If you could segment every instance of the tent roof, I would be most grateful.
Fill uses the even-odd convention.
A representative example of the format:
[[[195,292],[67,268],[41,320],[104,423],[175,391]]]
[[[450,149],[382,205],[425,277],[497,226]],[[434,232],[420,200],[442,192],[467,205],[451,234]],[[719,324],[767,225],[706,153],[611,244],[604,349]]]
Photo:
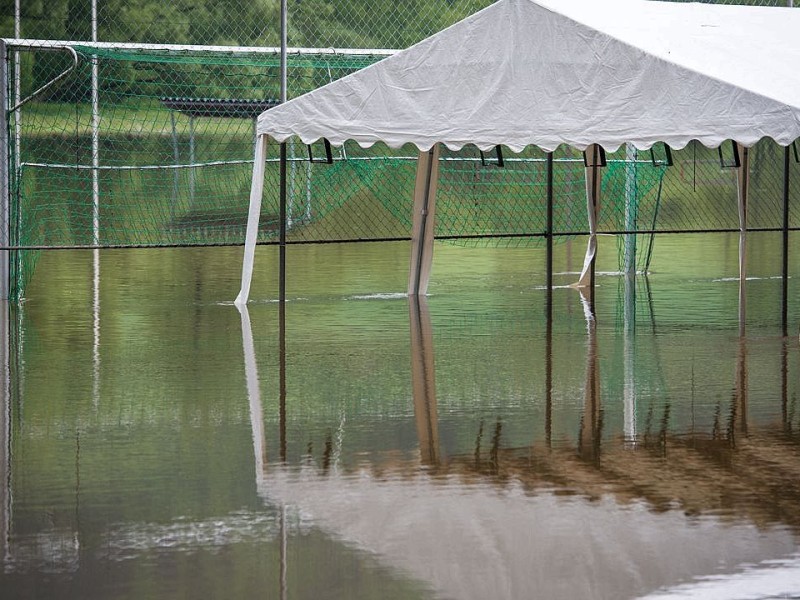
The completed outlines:
[[[366,68],[261,114],[257,130],[280,141],[296,135],[306,144],[325,138],[337,146],[351,139],[365,147],[381,141],[394,148],[410,143],[425,151],[439,141],[454,150],[473,143],[484,150],[502,143],[516,152],[531,144],[552,151],[562,144],[581,149],[594,142],[612,151],[628,141],[643,150],[660,141],[680,149],[694,138],[711,148],[730,138],[749,146],[766,136],[785,146],[800,136],[800,9],[681,3],[634,0],[500,0],[493,5],[415,45]]]

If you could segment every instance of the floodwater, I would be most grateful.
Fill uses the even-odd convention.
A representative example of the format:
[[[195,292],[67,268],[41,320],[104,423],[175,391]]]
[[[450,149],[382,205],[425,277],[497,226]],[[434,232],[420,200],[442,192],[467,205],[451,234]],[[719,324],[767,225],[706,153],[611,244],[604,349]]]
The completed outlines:
[[[250,308],[240,313],[231,302],[238,290],[241,249],[131,250],[45,252],[21,307],[11,307],[0,450],[0,598],[99,598],[478,599],[775,598],[800,597],[800,408],[797,403],[800,350],[798,346],[800,240],[793,240],[787,337],[781,331],[780,236],[751,234],[745,327],[740,336],[735,235],[661,236],[656,243],[651,275],[631,281],[617,275],[615,240],[603,237],[595,303],[569,287],[583,256],[580,244],[558,247],[549,320],[541,250],[436,247],[430,296],[417,304],[405,297],[409,245],[402,243],[289,247],[286,304],[277,303],[276,249],[259,248]]]

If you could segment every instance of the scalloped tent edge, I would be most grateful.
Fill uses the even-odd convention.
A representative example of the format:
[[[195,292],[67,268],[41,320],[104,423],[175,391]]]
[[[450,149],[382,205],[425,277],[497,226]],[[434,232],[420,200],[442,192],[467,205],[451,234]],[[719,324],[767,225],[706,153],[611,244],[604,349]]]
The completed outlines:
[[[267,138],[281,142],[295,135],[305,143],[326,139],[337,146],[351,140],[366,148],[380,141],[394,148],[411,143],[419,149],[408,295],[426,294],[431,262],[439,145],[456,150],[470,143],[484,150],[501,144],[516,152],[532,145],[549,152],[564,145],[586,152],[599,146],[611,152],[628,143],[644,151],[660,141],[679,150],[694,139],[711,148],[731,139],[740,145],[744,159],[739,170],[739,209],[742,237],[746,228],[748,163],[746,149],[767,136],[785,147],[800,137],[800,40],[800,11],[788,8],[662,2],[642,0],[503,0],[408,48],[352,74],[262,113],[259,117],[241,288],[236,304],[248,301],[263,183]],[[600,190],[596,167],[586,169],[590,237],[579,285],[591,285],[596,242],[596,206]],[[744,237],[739,273],[744,281]]]
[[[484,152],[490,151],[500,145],[514,153],[520,153],[531,147],[535,147],[544,152],[557,152],[564,148],[570,148],[584,153],[590,145],[584,146],[571,145],[567,143],[562,143],[552,148],[546,147],[531,143],[524,146],[514,146],[506,144],[487,144],[479,145],[473,142],[466,142],[459,144],[444,142],[436,142],[426,145],[420,145],[410,142],[391,145],[381,140],[376,140],[367,142],[353,139],[333,140],[327,137],[305,138],[295,135],[286,135],[280,139],[270,136],[266,136],[279,144],[295,139],[303,145],[308,146],[324,141],[329,142],[333,148],[342,148],[346,142],[353,142],[363,149],[371,149],[375,144],[382,143],[392,150],[398,150],[410,145],[414,147],[418,152],[427,152],[435,145],[441,145],[453,152],[458,152],[471,145]],[[717,143],[712,145],[696,138],[687,138],[685,143],[669,145],[671,150],[684,150],[691,142],[697,142],[709,149],[717,149],[726,142],[731,141],[731,138],[720,139]],[[602,146],[605,153],[615,153],[625,145],[629,144],[639,151],[648,151],[663,141],[655,141],[647,145],[637,145],[629,142],[621,143],[615,146]],[[747,148],[751,148],[764,140],[769,140],[779,146],[785,147],[791,145],[794,140],[780,142],[770,136],[766,135],[746,143],[736,139],[736,143]]]

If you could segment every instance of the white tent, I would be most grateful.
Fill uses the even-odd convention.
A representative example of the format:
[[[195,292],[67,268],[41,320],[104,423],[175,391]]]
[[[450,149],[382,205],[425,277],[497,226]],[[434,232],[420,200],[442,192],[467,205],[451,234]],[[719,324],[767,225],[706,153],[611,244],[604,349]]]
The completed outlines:
[[[502,144],[517,152],[530,144],[551,152],[563,143],[583,151],[599,146],[612,152],[627,142],[643,150],[660,141],[678,149],[695,139],[712,148],[729,139],[741,144],[740,219],[743,232],[746,220],[747,148],[766,136],[785,146],[800,136],[800,11],[784,8],[656,2],[642,0],[502,0],[431,37],[376,64],[263,113],[258,119],[258,134],[241,291],[236,303],[246,302],[249,293],[263,182],[263,164],[268,137],[281,142],[295,135],[308,144],[324,138],[337,146],[350,139],[365,147],[381,141],[394,148],[410,142],[420,150],[415,196],[412,265],[409,294],[425,294],[430,266],[439,143],[455,150],[471,143],[484,150]],[[597,191],[595,167],[586,170],[591,232]],[[587,263],[595,254],[591,235]]]

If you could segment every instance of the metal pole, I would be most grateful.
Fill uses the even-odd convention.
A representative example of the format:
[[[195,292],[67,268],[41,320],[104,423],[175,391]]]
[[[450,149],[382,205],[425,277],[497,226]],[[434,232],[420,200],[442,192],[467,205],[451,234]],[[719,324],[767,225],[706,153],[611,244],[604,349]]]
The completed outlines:
[[[99,108],[99,77],[97,56],[93,55],[91,59],[91,93],[92,115],[92,186],[93,208],[93,244],[99,244],[99,129],[100,125]],[[97,0],[92,0],[91,15],[91,33],[93,42],[97,42],[98,33],[97,28]]]
[[[189,118],[189,161],[190,167],[188,172],[189,178],[189,200],[190,210],[194,210],[195,196],[195,174],[194,170],[195,160],[195,138],[194,117],[190,115]]]
[[[279,260],[279,298],[282,308],[285,301],[286,259],[286,188],[287,152],[286,141],[280,144],[280,207]],[[281,44],[280,67],[280,103],[286,103],[287,97],[287,0],[281,0],[280,28]]]
[[[749,148],[739,144],[739,152],[741,159],[741,164],[738,170],[737,178],[738,188],[738,204],[740,233],[739,244],[739,333],[741,337],[745,334],[746,322],[746,259],[747,221],[749,186]]]
[[[170,111],[170,115],[174,163],[177,167],[180,163],[180,156],[178,136],[175,115],[175,111]],[[171,217],[174,218],[177,206],[179,191],[179,169],[175,168],[173,178],[172,200],[170,208]]]
[[[281,39],[280,70],[280,99],[281,103],[287,102],[287,50],[288,42],[287,37],[288,33],[287,24],[288,17],[287,0],[281,0],[281,14],[280,33]]]
[[[100,240],[99,169],[99,129],[100,125],[99,104],[99,76],[97,55],[93,55],[91,61],[92,142],[92,186],[93,208],[93,244],[98,245]],[[93,252],[93,392],[92,397],[95,408],[99,406],[100,382],[100,262],[99,249],[95,248]],[[91,34],[93,43],[98,41],[97,0],[92,0],[91,11]]]
[[[15,172],[19,172],[20,160],[21,124],[22,119],[21,114],[21,108],[15,111],[15,141],[14,162]],[[16,102],[21,98],[21,91],[20,54],[19,50],[15,50],[13,55],[14,65],[14,96]],[[21,38],[21,0],[15,0],[15,10],[14,37],[18,39]]]
[[[597,219],[597,191],[600,185],[598,181],[599,173],[598,163],[599,161],[599,145],[593,143],[592,148],[592,179],[591,202],[594,219]],[[592,311],[594,311],[595,305],[596,262],[597,255],[596,249],[591,261],[590,282],[590,300]]]
[[[280,204],[279,217],[279,298],[281,305],[285,302],[286,296],[286,235],[287,193],[287,167],[286,163],[287,153],[287,144],[284,142],[280,144],[279,187],[279,200]]]
[[[790,183],[790,148],[788,145],[784,150],[783,196],[782,253],[782,332],[785,337],[788,333],[788,271],[789,249],[789,205]]]
[[[546,284],[548,292],[548,301],[550,302],[552,293],[553,281],[553,152],[548,152],[546,158],[546,199],[547,203],[546,212],[546,271]]]
[[[8,57],[6,44],[0,39],[0,134],[3,138],[0,143],[0,242],[4,245],[10,245],[11,241],[10,234],[10,220],[9,216],[10,208],[9,161],[8,136],[9,132],[8,113]],[[10,296],[10,252],[3,249],[0,253],[0,302],[8,300]]]
[[[14,124],[15,128],[14,135],[13,165],[15,177],[18,177],[20,170],[21,158],[20,149],[21,143],[22,111],[20,106],[14,113]],[[10,105],[16,104],[21,98],[21,75],[20,71],[21,63],[20,54],[19,50],[15,50],[13,54],[14,76],[14,93]],[[21,0],[15,0],[14,35],[16,39],[21,37]],[[14,271],[21,285],[21,274],[22,266],[21,262],[22,256],[22,252],[16,252],[13,254],[16,265]],[[3,295],[0,300],[11,297],[9,288],[9,294]],[[22,215],[17,214],[18,223]],[[6,139],[7,144],[10,139],[10,135]],[[7,109],[4,103],[2,110]],[[11,260],[11,255],[9,255],[9,264]],[[9,125],[6,119],[5,124]],[[16,295],[19,296],[19,290]],[[4,130],[4,135],[7,135]],[[8,241],[11,241],[9,236]]]

